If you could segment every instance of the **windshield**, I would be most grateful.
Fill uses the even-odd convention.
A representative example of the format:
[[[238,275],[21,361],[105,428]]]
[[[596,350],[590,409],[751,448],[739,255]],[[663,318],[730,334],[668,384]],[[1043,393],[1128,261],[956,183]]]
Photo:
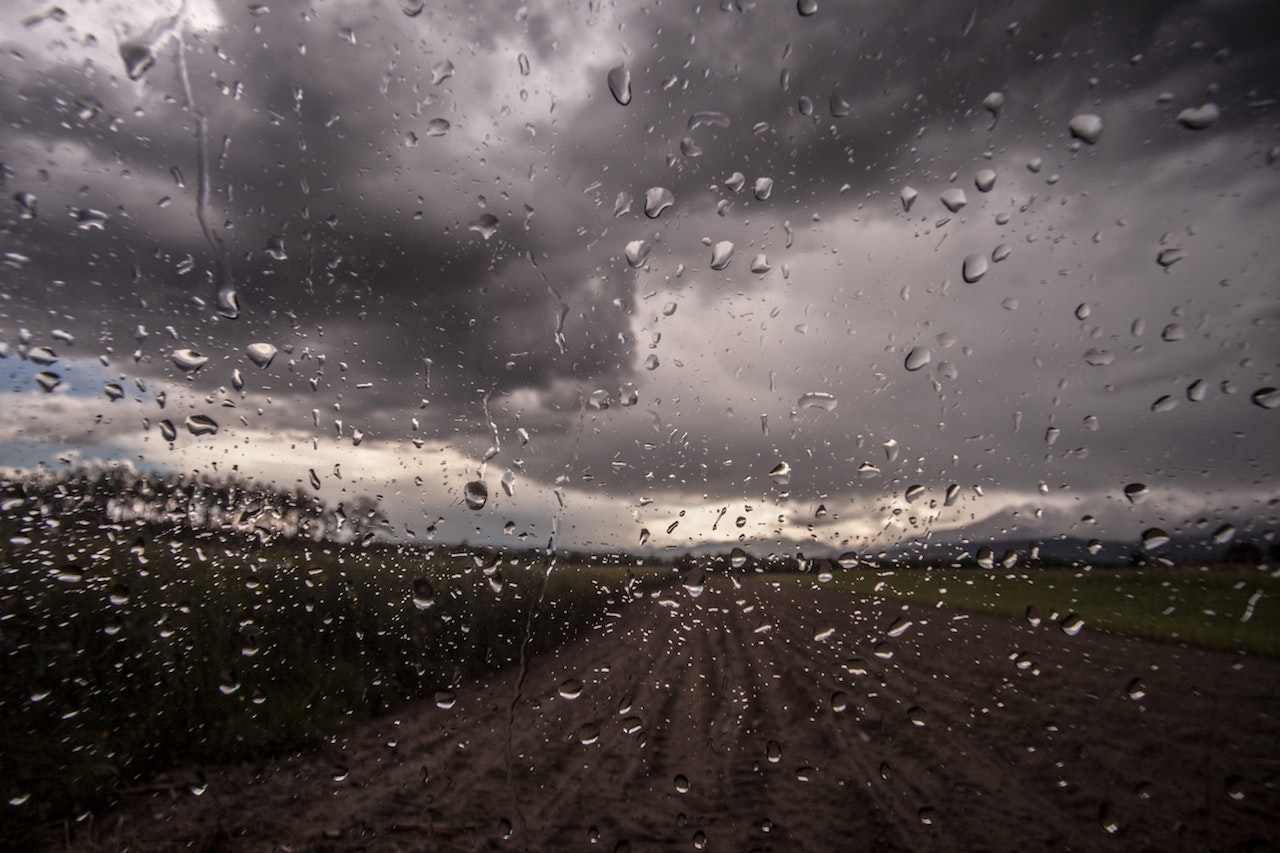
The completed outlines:
[[[25,848],[173,849],[201,839],[222,849],[803,849],[955,847],[1210,849],[1277,844],[1273,706],[1280,697],[1280,577],[1276,573],[1278,169],[1276,8],[1261,2],[1010,4],[783,2],[125,2],[22,3],[11,9],[0,60],[0,175],[7,201],[0,223],[0,613],[3,821]]]

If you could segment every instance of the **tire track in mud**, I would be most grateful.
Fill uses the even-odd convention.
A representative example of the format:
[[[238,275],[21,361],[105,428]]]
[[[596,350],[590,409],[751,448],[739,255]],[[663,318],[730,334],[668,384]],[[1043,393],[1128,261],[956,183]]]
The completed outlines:
[[[1280,801],[1280,662],[1197,651],[1087,631],[1069,638],[1054,626],[862,598],[793,581],[712,577],[700,597],[679,589],[633,603],[609,626],[530,664],[515,715],[510,785],[506,761],[507,713],[514,671],[460,689],[451,709],[424,702],[354,730],[318,752],[267,764],[204,769],[209,786],[206,796],[151,794],[135,798],[97,824],[75,850],[170,850],[193,838],[216,838],[216,849],[233,851],[664,850],[1156,850],[1244,849],[1248,843],[1276,846]],[[1142,679],[1141,696],[1128,689],[1136,676]],[[512,790],[528,826],[522,833]]]

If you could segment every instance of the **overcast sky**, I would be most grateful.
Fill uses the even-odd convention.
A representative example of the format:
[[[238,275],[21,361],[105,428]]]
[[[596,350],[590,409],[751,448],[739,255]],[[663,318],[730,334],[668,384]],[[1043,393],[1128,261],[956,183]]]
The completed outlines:
[[[399,532],[448,540],[546,543],[601,549],[676,548],[741,541],[754,550],[837,550],[977,538],[1137,538],[1150,526],[1206,537],[1228,521],[1259,537],[1276,523],[1277,426],[1277,378],[1280,270],[1280,9],[1268,2],[887,4],[820,0],[810,16],[788,0],[689,3],[214,2],[11,4],[0,59],[0,154],[7,205],[0,216],[1,465],[11,469],[103,458],[187,472],[216,467],[291,487],[317,474],[327,501],[378,494]],[[489,492],[483,509],[467,508],[463,486],[479,479]],[[195,436],[182,425],[193,414],[213,418],[219,432]],[[188,375],[172,354],[189,348],[209,361]],[[645,196],[665,188],[675,201],[650,218]],[[253,343],[279,349],[265,368],[247,353]],[[610,74],[629,77],[629,99],[611,94]],[[1145,502],[1125,499],[1131,482],[1149,487]],[[43,370],[61,380],[51,393],[36,378]]]

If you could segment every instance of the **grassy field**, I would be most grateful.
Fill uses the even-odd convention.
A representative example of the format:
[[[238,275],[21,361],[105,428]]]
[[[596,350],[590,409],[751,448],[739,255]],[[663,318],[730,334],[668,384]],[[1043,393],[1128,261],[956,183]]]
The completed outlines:
[[[1219,566],[1096,570],[1046,569],[1019,571],[901,569],[893,571],[840,571],[824,586],[926,604],[942,604],[964,610],[1025,618],[1030,606],[1043,619],[1063,620],[1072,613],[1081,618],[1087,628],[1163,641],[1280,658],[1280,573],[1254,567]],[[815,582],[812,575],[783,576],[792,578]]]
[[[168,533],[155,529],[87,530],[32,537],[28,533],[0,541],[0,743],[0,831],[6,848],[100,809],[118,789],[138,784],[157,771],[190,762],[217,762],[258,757],[312,745],[352,724],[421,697],[444,703],[461,683],[517,662],[534,600],[542,592],[526,651],[544,652],[598,624],[632,597],[625,569],[559,565],[547,576],[547,560],[376,545],[365,548],[227,533]],[[633,589],[668,581],[670,573],[651,570],[632,580]]]

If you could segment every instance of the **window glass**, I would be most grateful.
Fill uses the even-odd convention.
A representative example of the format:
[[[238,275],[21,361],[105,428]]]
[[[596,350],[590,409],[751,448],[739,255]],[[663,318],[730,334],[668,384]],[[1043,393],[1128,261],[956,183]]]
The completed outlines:
[[[1262,849],[1278,844],[1274,709],[1280,699],[1277,511],[1279,164],[1277,9],[1266,2],[905,4],[798,0],[439,2],[19,2],[0,39],[0,710],[0,823],[20,849],[726,849],[973,848]]]

